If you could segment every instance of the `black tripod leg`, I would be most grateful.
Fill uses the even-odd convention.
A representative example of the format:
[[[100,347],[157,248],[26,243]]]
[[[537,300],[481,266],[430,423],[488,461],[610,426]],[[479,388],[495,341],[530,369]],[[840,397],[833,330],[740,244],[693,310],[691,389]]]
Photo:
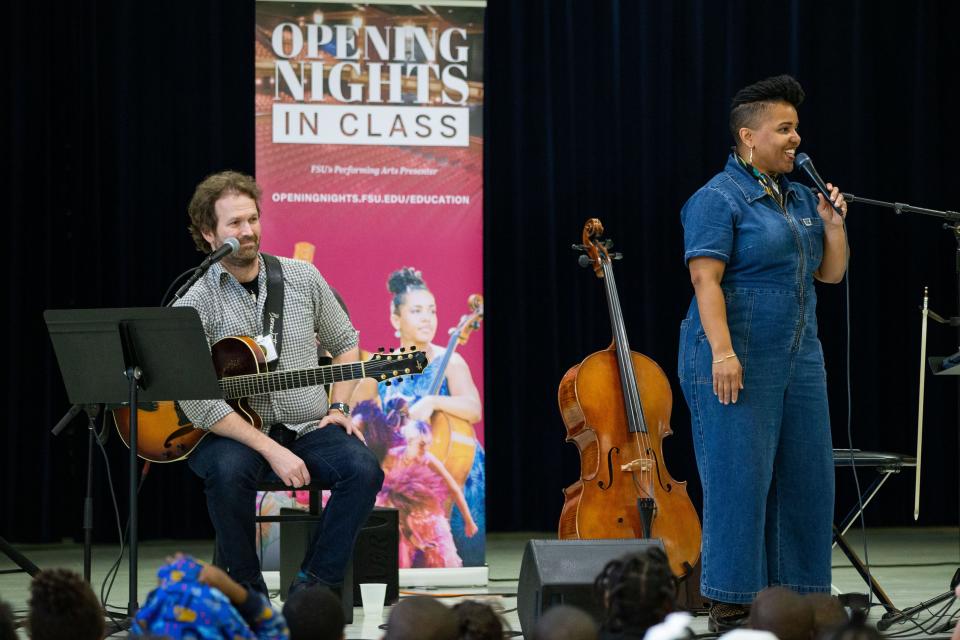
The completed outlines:
[[[871,577],[862,561],[856,553],[847,543],[840,533],[838,528],[834,525],[833,529],[834,535],[834,541],[840,549],[847,557],[864,581],[871,586],[872,592],[887,610],[889,612],[899,612],[890,599],[875,578]]]
[[[22,571],[29,573],[31,577],[35,576],[40,570],[39,568],[7,542],[3,537],[0,537],[0,552],[2,552],[21,568]]]
[[[896,622],[906,619],[919,612],[927,609],[956,596],[954,591],[948,591],[930,600],[926,601],[902,611],[890,612],[884,615],[882,619],[877,624],[878,631],[884,631]]]

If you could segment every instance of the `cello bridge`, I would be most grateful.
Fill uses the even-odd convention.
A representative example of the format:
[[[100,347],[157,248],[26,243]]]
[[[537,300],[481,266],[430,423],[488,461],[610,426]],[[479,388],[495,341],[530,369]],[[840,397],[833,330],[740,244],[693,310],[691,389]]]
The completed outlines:
[[[653,463],[652,459],[643,458],[639,459],[636,459],[621,465],[621,471],[626,472],[643,472],[650,471],[653,467]]]

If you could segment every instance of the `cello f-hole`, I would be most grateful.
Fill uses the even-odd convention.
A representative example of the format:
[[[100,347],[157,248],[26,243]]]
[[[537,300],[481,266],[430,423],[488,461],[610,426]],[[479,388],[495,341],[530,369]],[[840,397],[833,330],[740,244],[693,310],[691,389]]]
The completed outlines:
[[[619,453],[620,451],[618,447],[612,447],[608,452],[608,476],[609,482],[605,484],[602,480],[598,481],[598,486],[605,491],[611,487],[613,483],[613,457],[614,453]]]
[[[663,489],[668,492],[672,492],[672,486],[670,482],[664,483],[661,476],[659,463],[656,463],[656,469],[658,482]],[[648,447],[647,452],[649,454],[656,460],[656,453]]]

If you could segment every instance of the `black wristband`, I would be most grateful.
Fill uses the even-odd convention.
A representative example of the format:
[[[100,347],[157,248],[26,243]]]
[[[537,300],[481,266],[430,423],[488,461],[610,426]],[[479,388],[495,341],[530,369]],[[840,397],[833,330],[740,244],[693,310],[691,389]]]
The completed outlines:
[[[328,412],[335,409],[340,411],[346,416],[350,416],[350,407],[348,404],[341,402],[336,402],[329,405]]]

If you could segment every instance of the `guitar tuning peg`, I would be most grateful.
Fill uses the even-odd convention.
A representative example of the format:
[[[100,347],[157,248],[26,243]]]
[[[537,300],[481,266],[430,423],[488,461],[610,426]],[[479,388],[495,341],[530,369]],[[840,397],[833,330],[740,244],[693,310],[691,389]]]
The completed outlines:
[[[605,239],[603,242],[603,246],[607,249],[608,249],[612,248],[613,244],[614,244],[612,240],[613,239]]]
[[[575,251],[582,251],[586,250],[586,246],[582,244],[571,244],[571,249]]]
[[[623,258],[623,254],[618,252],[616,253],[611,254],[611,258],[615,260],[619,260]]]
[[[390,353],[393,353],[395,350],[395,348],[391,348],[389,349]]]
[[[383,353],[385,351],[384,347],[378,347],[378,351],[379,353]]]
[[[385,384],[385,386],[391,386],[391,381],[386,381]]]
[[[396,377],[396,382],[399,383],[401,382],[403,378],[402,377],[398,377],[397,379]]]
[[[403,353],[405,350],[404,346],[403,348],[402,346],[399,350],[400,353]]]

